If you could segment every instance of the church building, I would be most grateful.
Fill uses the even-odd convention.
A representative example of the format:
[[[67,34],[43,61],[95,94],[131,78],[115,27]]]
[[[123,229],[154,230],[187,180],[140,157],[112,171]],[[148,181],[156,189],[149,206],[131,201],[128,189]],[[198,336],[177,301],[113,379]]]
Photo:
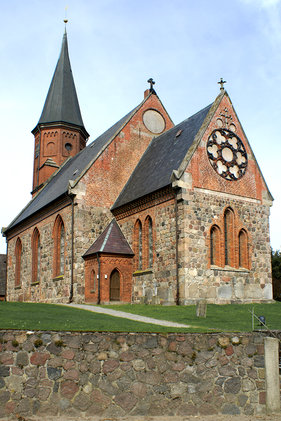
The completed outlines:
[[[232,103],[221,78],[219,94],[213,102],[175,126],[154,88],[154,81],[149,79],[150,88],[146,90],[142,102],[91,143],[82,118],[69,59],[67,37],[65,31],[59,58],[40,118],[32,132],[34,136],[34,157],[32,199],[3,232],[7,242],[7,301],[99,303],[122,302],[188,305],[204,299],[211,303],[229,303],[264,302],[272,299],[271,256],[269,233],[269,213],[273,200]]]

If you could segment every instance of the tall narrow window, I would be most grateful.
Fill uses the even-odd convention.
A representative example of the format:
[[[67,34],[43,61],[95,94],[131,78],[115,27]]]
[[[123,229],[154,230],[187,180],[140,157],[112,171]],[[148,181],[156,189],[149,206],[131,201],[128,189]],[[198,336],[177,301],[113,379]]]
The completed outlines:
[[[221,266],[220,265],[220,236],[219,229],[217,226],[213,226],[211,229],[210,234],[210,261],[211,265]]]
[[[40,236],[39,232],[37,228],[35,228],[33,233],[32,240],[32,282],[36,282],[39,281],[40,275]]]
[[[145,251],[144,249],[145,259],[145,267],[147,267],[151,268],[153,265],[153,235],[152,220],[150,216],[148,216],[145,221],[145,232],[144,243]]]
[[[54,277],[59,276],[64,274],[65,252],[65,231],[64,224],[62,219],[59,215],[56,219],[54,226],[53,236],[54,242],[53,268],[54,273]]]
[[[20,239],[21,238],[17,238],[15,249],[15,287],[20,286],[21,280],[21,267],[22,249],[22,243]]]
[[[248,240],[246,231],[243,228],[239,233],[238,239],[239,245],[239,267],[248,268],[249,265],[248,260]]]
[[[140,221],[141,220],[137,220],[134,227],[134,246],[133,246],[135,254],[135,270],[141,270],[142,268],[142,225]]]
[[[227,208],[224,215],[224,223],[225,255],[225,265],[233,266],[234,248],[234,216],[233,212],[231,208]]]
[[[90,292],[95,292],[96,286],[96,276],[95,271],[96,270],[92,269],[90,275]]]

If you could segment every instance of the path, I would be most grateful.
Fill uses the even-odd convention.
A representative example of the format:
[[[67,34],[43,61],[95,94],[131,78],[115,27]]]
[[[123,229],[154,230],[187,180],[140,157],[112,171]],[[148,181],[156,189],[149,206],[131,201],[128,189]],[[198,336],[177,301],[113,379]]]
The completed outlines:
[[[73,303],[68,304],[61,304],[63,305],[81,309],[86,310],[93,311],[91,312],[106,314],[111,316],[124,318],[140,322],[158,325],[163,326],[178,328],[190,328],[191,326],[189,325],[177,323],[169,321],[161,320],[143,316],[111,309],[101,307],[92,305],[79,304]]]

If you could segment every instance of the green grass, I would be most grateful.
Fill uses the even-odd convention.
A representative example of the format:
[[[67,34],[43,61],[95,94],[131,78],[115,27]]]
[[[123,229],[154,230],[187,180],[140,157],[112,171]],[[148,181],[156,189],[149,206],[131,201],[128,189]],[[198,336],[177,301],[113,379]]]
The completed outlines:
[[[206,319],[196,318],[196,306],[190,306],[133,305],[129,304],[122,305],[102,306],[105,307],[154,318],[192,325],[191,329],[184,329],[165,327],[110,316],[73,308],[51,304],[0,302],[0,329],[54,330],[59,331],[101,331],[124,332],[197,332],[226,331],[235,332],[252,330],[252,317],[249,311],[254,307],[255,315],[265,315],[268,327],[273,330],[281,330],[281,302],[269,304],[246,304],[218,305],[208,304]],[[254,325],[259,329],[257,321]]]
[[[240,304],[222,305],[208,304],[207,309],[207,315],[206,319],[196,317],[196,305],[186,306],[175,306],[147,305],[133,305],[129,304],[105,306],[104,307],[160,319],[172,321],[180,323],[193,325],[201,329],[213,329],[217,331],[252,331],[252,317],[250,312],[254,307],[254,311],[257,316],[265,315],[267,327],[272,330],[281,330],[281,302],[266,304]],[[255,328],[260,328],[257,319],[255,322]],[[195,327],[192,331],[196,331]]]
[[[91,312],[87,310],[82,310],[60,305],[36,303],[8,302],[0,302],[0,329],[46,330],[63,331],[101,331],[124,332],[176,332],[189,331],[185,329],[169,328],[134,321]]]

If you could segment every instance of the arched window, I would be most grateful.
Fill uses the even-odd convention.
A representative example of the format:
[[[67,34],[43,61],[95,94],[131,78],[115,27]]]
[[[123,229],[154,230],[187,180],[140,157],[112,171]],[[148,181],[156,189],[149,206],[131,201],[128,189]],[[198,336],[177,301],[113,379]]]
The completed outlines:
[[[145,236],[144,240],[145,254],[145,266],[149,268],[152,268],[153,264],[153,231],[152,220],[150,216],[148,216],[145,221]]]
[[[54,277],[59,276],[64,274],[65,252],[65,230],[63,221],[60,215],[59,214],[55,221],[53,234],[54,244],[53,267]]]
[[[141,220],[137,220],[135,224],[134,231],[134,242],[135,260],[136,264],[135,265],[135,269],[137,270],[141,270],[142,268],[142,225],[140,221]]]
[[[95,292],[96,286],[96,274],[94,269],[92,269],[90,275],[90,292]]]
[[[239,250],[239,267],[247,268],[249,267],[248,250],[248,237],[246,232],[243,228],[242,231],[241,229],[238,236]]]
[[[234,266],[234,214],[232,209],[228,207],[225,211],[224,216],[224,234],[225,256],[225,265],[232,266]]]
[[[220,232],[218,226],[215,225],[211,227],[210,234],[210,261],[211,265],[221,266],[220,257]]]
[[[32,239],[32,282],[36,282],[39,281],[40,277],[40,257],[41,259],[40,252],[40,236],[39,232],[37,228],[35,228],[33,232]]]
[[[22,243],[20,239],[21,238],[17,238],[15,249],[15,287],[20,286],[21,280],[21,266],[22,248]]]

